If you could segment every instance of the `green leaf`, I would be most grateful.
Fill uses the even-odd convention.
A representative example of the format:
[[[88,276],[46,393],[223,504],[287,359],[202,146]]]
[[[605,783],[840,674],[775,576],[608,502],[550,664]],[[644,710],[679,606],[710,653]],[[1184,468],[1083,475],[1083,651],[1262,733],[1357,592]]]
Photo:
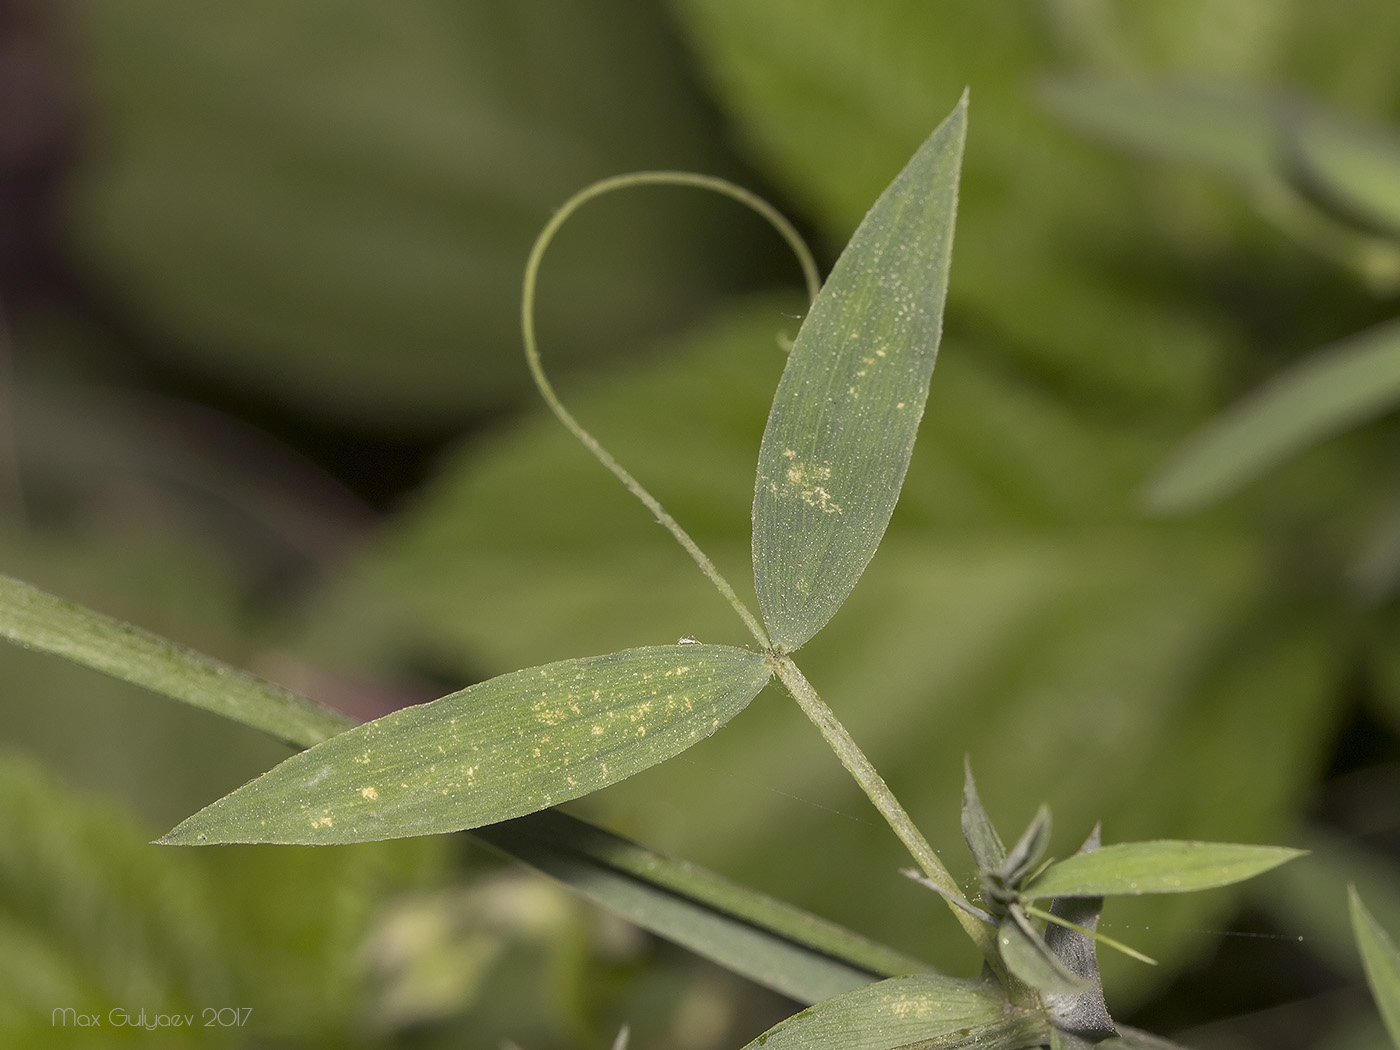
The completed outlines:
[[[475,837],[558,880],[582,896],[624,918],[799,1002],[814,1003],[887,977],[928,971],[926,965],[783,902],[729,881],[687,862],[676,860],[554,810],[476,829]]]
[[[1175,84],[1134,84],[1052,78],[1040,82],[1037,98],[1058,116],[1084,130],[1134,150],[1145,151],[1170,160],[1208,167],[1245,183],[1262,183],[1278,178],[1278,154],[1273,105],[1258,93],[1225,89],[1217,85]]]
[[[83,58],[94,148],[84,152],[64,202],[75,218],[65,229],[85,270],[121,284],[123,300],[182,366],[257,387],[286,403],[352,420],[420,426],[523,393],[517,307],[521,265],[537,228],[572,191],[598,178],[643,166],[715,171],[733,167],[708,103],[696,89],[665,10],[629,0],[564,0],[544,12],[504,0],[413,0],[400,4],[342,0],[332,9],[255,0],[200,14],[178,0],[135,0],[125,4],[78,3],[69,27]],[[550,262],[542,305],[551,361],[561,364],[608,355],[664,330],[731,283],[766,232],[697,195],[630,199],[585,217]]]
[[[1079,995],[1092,987],[1090,981],[1071,970],[1050,948],[1020,905],[1012,904],[998,928],[997,941],[1003,959],[1009,971],[1022,981],[1044,993],[1067,996]]]
[[[879,982],[823,1002],[776,1025],[746,1046],[743,1050],[915,1050],[975,1046],[1005,1050],[1032,1044],[1047,1031],[1046,1023],[1034,1014],[1012,1010],[994,984],[921,974]]]
[[[196,867],[144,847],[140,827],[110,801],[77,797],[28,759],[0,752],[0,1039],[12,1046],[72,1045],[72,1032],[55,1031],[50,1011],[67,1006],[105,1014],[111,1006],[141,1003],[151,1013],[188,1012],[234,992],[220,934],[220,917]],[[199,1046],[197,1038],[171,1044]]]
[[[341,734],[297,755],[181,823],[160,841],[165,844],[194,845],[239,842],[325,844],[369,841],[463,830],[529,813],[597,790],[671,757],[709,735],[745,707],[767,683],[771,673],[764,657],[739,648],[695,643],[634,649],[603,656],[563,661],[501,675],[428,704],[406,708]]]
[[[871,209],[842,254],[797,336],[777,391],[760,450],[753,508],[753,562],[758,599],[775,647],[786,652],[798,648],[820,630],[847,597],[879,545],[900,492],[924,408],[941,335],[966,126],[967,95],[931,135]]]
[[[978,795],[969,757],[965,757],[964,766],[965,770],[961,819],[963,834],[979,870],[988,872],[1001,870],[1006,858],[1006,849],[999,835],[987,814]]]
[[[1026,83],[1065,61],[1060,41],[1028,7],[1009,15],[1000,7],[964,0],[933,6],[884,1],[813,0],[800,6],[783,0],[684,0],[676,5],[702,62],[755,154],[839,245],[845,241],[872,201],[927,134],[928,119],[968,83],[978,94],[977,126],[961,179],[957,269],[949,291],[949,307],[997,344],[996,354],[1053,379],[1061,395],[1086,394],[1086,410],[1125,396],[1152,413],[1194,402],[1219,341],[1190,309],[1164,308],[1161,287],[1126,280],[1119,259],[1142,257],[1169,222],[1175,235],[1191,236],[1156,206],[1146,210],[1120,159],[1062,132],[1034,103]],[[1126,332],[1132,332],[1133,353],[1122,352]]]
[[[1203,166],[1239,183],[1262,213],[1309,247],[1354,270],[1378,291],[1391,292],[1400,278],[1400,254],[1393,243],[1371,232],[1394,233],[1395,186],[1385,182],[1397,159],[1393,141],[1379,132],[1273,94],[1194,83],[1138,84],[1052,80],[1042,85],[1040,100],[1061,117],[1088,132],[1120,146],[1181,163]]]
[[[18,645],[51,653],[268,733],[293,744],[308,746],[324,741],[354,724],[349,718],[277,686],[146,631],[71,603],[10,577],[0,575],[0,636]]]
[[[1400,323],[1391,323],[1371,329],[1312,355],[1225,412],[1187,442],[1148,485],[1143,496],[1149,507],[1160,512],[1178,513],[1195,510],[1223,498],[1305,448],[1377,416],[1400,402]]]
[[[1248,879],[1306,853],[1307,851],[1280,847],[1185,841],[1161,840],[1110,845],[1054,863],[1023,891],[1031,898],[1070,896],[1086,897],[1190,892],[1223,886]]]
[[[1336,117],[1312,106],[1293,113],[1287,124],[1287,173],[1297,188],[1321,206],[1358,226],[1392,237],[1400,237],[1400,139],[1391,128]]]
[[[1400,951],[1387,933],[1375,920],[1366,908],[1355,888],[1351,886],[1349,893],[1352,924],[1358,948],[1362,957],[1371,990],[1395,1046],[1400,1049]]]

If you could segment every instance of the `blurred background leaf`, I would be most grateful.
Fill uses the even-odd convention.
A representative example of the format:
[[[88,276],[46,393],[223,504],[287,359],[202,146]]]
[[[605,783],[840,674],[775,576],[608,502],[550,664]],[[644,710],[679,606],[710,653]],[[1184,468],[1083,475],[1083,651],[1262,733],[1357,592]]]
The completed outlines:
[[[685,76],[678,42],[659,7],[621,2],[530,5],[413,0],[398,5],[253,3],[211,11],[163,0],[128,4],[81,3],[70,14],[84,117],[93,126],[68,202],[68,232],[86,275],[159,337],[158,350],[200,373],[318,413],[419,426],[493,405],[524,388],[514,306],[528,243],[553,206],[593,179],[642,166],[734,173],[708,108]],[[765,243],[752,220],[694,194],[675,202],[640,193],[632,201],[595,208],[550,261],[541,319],[556,361],[613,353],[695,311],[720,289],[745,280],[747,245]]]

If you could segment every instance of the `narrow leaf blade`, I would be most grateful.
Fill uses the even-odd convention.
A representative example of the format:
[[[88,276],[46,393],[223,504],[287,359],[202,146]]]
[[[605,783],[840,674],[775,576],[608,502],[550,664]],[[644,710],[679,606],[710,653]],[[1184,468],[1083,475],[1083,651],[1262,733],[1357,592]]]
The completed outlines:
[[[758,600],[774,645],[783,652],[798,648],[817,632],[844,602],[881,540],[901,489],[924,407],[940,339],[965,134],[967,96],[938,127],[872,207],[838,260],[799,333],[778,386],[760,450],[753,511],[753,554]]]
[[[1003,880],[1010,885],[1018,885],[1033,872],[1040,863],[1049,845],[1052,825],[1051,812],[1043,803],[1021,837],[1008,853],[1002,867]]]
[[[644,928],[799,1002],[814,1003],[888,977],[929,971],[929,966],[802,910],[554,810],[550,810],[478,829],[474,836],[559,881],[583,897]]]
[[[1394,1045],[1400,1050],[1400,950],[1366,908],[1355,888],[1350,886],[1349,893],[1352,926],[1373,995]]]
[[[1312,355],[1221,414],[1187,442],[1147,487],[1143,499],[1151,509],[1165,513],[1183,513],[1204,507],[1228,495],[1300,451],[1350,427],[1363,423],[1394,407],[1400,400],[1400,323],[1392,322],[1372,329]]]
[[[1248,879],[1306,853],[1302,850],[1280,847],[1174,840],[1162,840],[1111,845],[1069,857],[1050,866],[1025,889],[1030,898],[1063,897],[1088,897],[1188,892],[1223,886]]]
[[[0,637],[23,647],[48,652],[110,676],[140,686],[251,727],[303,748],[319,743],[355,725],[350,718],[264,680],[134,626],[67,601],[11,577],[0,575]]]
[[[196,845],[235,842],[333,844],[452,832],[520,816],[607,786],[677,754],[715,731],[747,705],[771,676],[763,656],[729,646],[687,644],[633,649],[604,656],[563,661],[506,674],[425,705],[407,708],[356,728],[301,753],[191,817],[159,841],[165,844]]]
[[[994,984],[929,975],[918,975],[879,982],[828,1000],[786,1019],[750,1043],[743,1050],[894,1050],[917,1047],[926,1050],[942,1047],[1007,1047],[1033,1045],[1039,1037],[1048,1035],[1046,1022],[1034,1014],[1013,1010]]]

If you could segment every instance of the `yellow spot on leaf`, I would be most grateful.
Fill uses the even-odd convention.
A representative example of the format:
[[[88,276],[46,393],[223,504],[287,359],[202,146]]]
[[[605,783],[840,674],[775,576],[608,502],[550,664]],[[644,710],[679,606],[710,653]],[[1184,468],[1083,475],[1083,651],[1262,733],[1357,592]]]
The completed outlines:
[[[370,800],[377,799],[379,794],[374,786],[365,786],[360,792],[363,798]]]
[[[808,469],[804,464],[794,463],[788,470],[786,475],[789,489],[795,491],[803,502],[828,514],[841,514],[842,508],[832,499],[830,494],[820,483],[829,479],[832,471],[827,465]]]

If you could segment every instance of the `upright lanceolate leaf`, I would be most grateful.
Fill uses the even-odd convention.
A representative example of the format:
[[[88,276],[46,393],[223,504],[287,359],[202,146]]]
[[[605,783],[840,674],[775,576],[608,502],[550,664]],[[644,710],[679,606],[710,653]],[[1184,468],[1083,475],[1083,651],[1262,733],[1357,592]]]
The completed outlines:
[[[1036,1014],[1011,1008],[996,985],[931,975],[920,975],[882,981],[820,1003],[776,1025],[748,1045],[744,1050],[896,1050],[900,1048],[986,1047],[1007,1050],[1037,1044],[1048,1036],[1048,1023]]]
[[[407,708],[348,731],[291,758],[180,824],[161,842],[188,845],[241,842],[324,844],[369,841],[463,830],[529,813],[595,791],[677,754],[707,736],[743,709],[766,684],[771,674],[764,657],[735,647],[697,644],[631,649],[604,656],[557,662],[500,676],[425,705]]]
[[[1363,960],[1369,984],[1395,1047],[1400,1048],[1400,953],[1395,944],[1366,908],[1355,888],[1349,890],[1353,931]]]
[[[1280,847],[1187,841],[1162,840],[1111,845],[1075,855],[1051,865],[1024,890],[1028,898],[1065,897],[1085,897],[1192,892],[1226,885],[1248,879],[1306,853],[1302,850]]]
[[[899,494],[926,399],[941,333],[966,124],[966,96],[871,208],[842,254],[797,336],[774,400],[760,450],[753,511],[753,555],[758,598],[773,644],[783,652],[797,648],[815,634],[842,604],[878,547]]]

